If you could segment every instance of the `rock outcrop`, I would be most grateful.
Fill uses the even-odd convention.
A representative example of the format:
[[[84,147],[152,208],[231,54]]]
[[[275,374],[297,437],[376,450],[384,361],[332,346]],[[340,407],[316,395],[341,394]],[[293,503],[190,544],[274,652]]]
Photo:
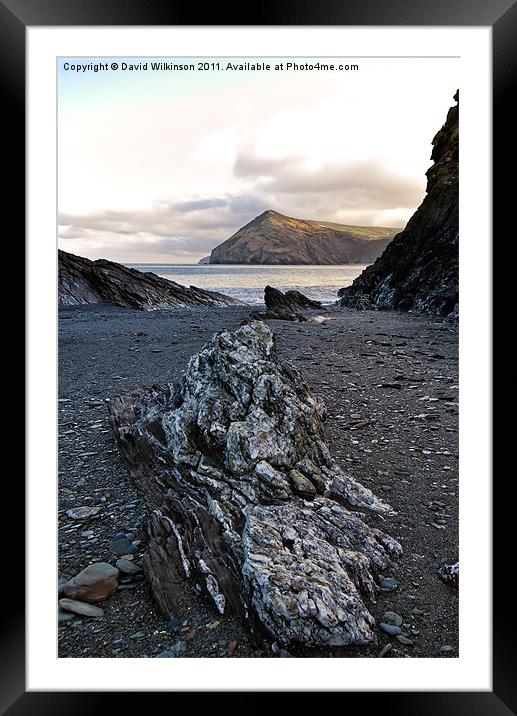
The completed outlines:
[[[321,302],[312,300],[297,290],[289,290],[284,293],[278,289],[267,285],[264,291],[264,299],[266,310],[262,311],[256,310],[250,313],[250,319],[269,320],[275,319],[303,321],[307,320],[302,311],[310,309],[317,309],[321,310],[322,306]]]
[[[283,293],[279,290],[267,285],[264,291],[264,300],[267,309],[273,311],[289,311],[294,312],[298,310],[315,309],[321,309],[321,302],[310,299],[300,292],[296,290],[289,290]]]
[[[352,226],[333,223],[304,220],[285,216],[275,211],[269,210],[254,219],[221,244],[211,251],[210,264],[299,264],[306,265],[362,263],[370,263],[378,257],[399,230],[389,228]]]
[[[422,203],[410,220],[404,230],[397,235],[374,264],[366,268],[351,286],[340,290],[340,304],[360,308],[397,309],[433,313],[456,320],[458,316],[458,259],[459,237],[458,187],[459,133],[458,119],[459,104],[449,109],[446,122],[433,139],[432,159],[435,163],[427,172],[427,193]],[[458,103],[459,97],[458,91],[454,98]]]
[[[203,290],[192,286],[188,288],[150,272],[144,272],[102,259],[93,261],[60,250],[58,266],[58,301],[60,306],[68,306],[103,303],[117,306],[149,310],[174,308],[188,306],[201,306],[212,305],[216,306],[245,305],[240,301],[219,293]]]
[[[382,531],[366,523],[362,509],[389,516],[393,509],[341,469],[329,453],[324,434],[325,405],[310,392],[297,369],[278,360],[272,331],[260,320],[233,331],[216,334],[190,362],[180,385],[149,388],[109,401],[110,423],[148,508],[149,544],[143,566],[161,609],[169,616],[177,616],[175,589],[180,580],[190,579],[209,596],[220,613],[235,612],[254,630],[284,645],[301,643],[307,646],[361,644],[374,639],[374,622],[366,603],[375,596],[378,581],[402,550],[398,543]]]

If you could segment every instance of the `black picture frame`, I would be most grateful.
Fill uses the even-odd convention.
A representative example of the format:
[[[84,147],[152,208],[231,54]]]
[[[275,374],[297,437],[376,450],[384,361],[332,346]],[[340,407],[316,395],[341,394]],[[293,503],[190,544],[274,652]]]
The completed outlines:
[[[494,232],[506,225],[515,200],[512,183],[505,177],[513,175],[512,152],[515,119],[509,108],[514,97],[517,37],[517,6],[514,0],[386,0],[366,0],[347,2],[336,0],[285,2],[267,0],[239,11],[232,5],[204,5],[200,22],[200,6],[169,0],[24,0],[0,0],[0,86],[3,98],[4,141],[13,151],[13,159],[8,165],[10,191],[8,219],[12,220],[11,236],[18,238],[22,224],[20,217],[25,215],[25,28],[37,26],[128,25],[150,26],[163,25],[294,25],[491,26],[493,31],[493,92]],[[505,488],[493,483],[494,516],[493,569],[494,579],[493,610],[493,692],[368,692],[370,707],[410,714],[490,714],[495,716],[517,712],[517,658],[514,607],[508,600],[508,584],[513,572],[510,562],[505,562],[505,545],[512,543],[510,510],[512,506],[502,493]],[[5,613],[0,640],[0,712],[15,716],[22,714],[70,714],[103,713],[117,707],[121,693],[25,692],[25,618],[21,587],[24,582],[22,534],[18,528],[16,542],[19,554],[10,553],[9,590],[16,584],[16,594]],[[24,482],[11,476],[8,501],[18,506],[24,504]],[[132,707],[142,703],[140,694],[131,693]],[[345,707],[350,708],[350,699],[358,694],[349,693]]]

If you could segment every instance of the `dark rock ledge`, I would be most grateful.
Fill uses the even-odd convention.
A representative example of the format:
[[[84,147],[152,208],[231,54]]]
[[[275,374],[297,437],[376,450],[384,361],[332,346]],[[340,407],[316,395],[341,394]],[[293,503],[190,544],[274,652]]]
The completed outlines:
[[[58,301],[60,306],[70,306],[103,303],[123,307],[151,310],[193,306],[204,306],[208,305],[221,306],[245,305],[243,302],[222,294],[201,289],[192,286],[188,288],[177,283],[160,277],[151,272],[143,272],[103,259],[94,261],[59,250],[58,263]]]
[[[264,322],[256,321],[235,331],[216,334],[190,362],[180,385],[151,388],[110,400],[110,420],[121,450],[144,497],[148,512],[149,546],[144,559],[144,569],[161,609],[170,617],[178,616],[175,594],[179,580],[190,579],[211,598],[221,614],[237,613],[255,633],[263,633],[285,646],[298,643],[308,646],[362,644],[374,640],[374,622],[366,603],[375,597],[379,581],[402,551],[400,545],[386,533],[369,526],[360,510],[370,510],[385,516],[392,513],[390,506],[341,470],[328,451],[324,435],[325,406],[310,391],[295,368],[277,359],[273,334]]]

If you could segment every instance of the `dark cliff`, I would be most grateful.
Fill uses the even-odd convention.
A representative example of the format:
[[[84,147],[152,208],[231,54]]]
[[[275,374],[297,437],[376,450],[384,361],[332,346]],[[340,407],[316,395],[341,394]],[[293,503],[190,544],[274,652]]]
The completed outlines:
[[[187,306],[199,306],[212,305],[216,306],[243,305],[242,302],[219,293],[203,290],[192,286],[188,288],[158,276],[150,272],[142,272],[117,263],[101,259],[94,261],[59,250],[58,263],[58,301],[60,306],[68,306],[103,303],[123,307],[146,309],[163,309]]]
[[[445,123],[434,137],[431,159],[435,161],[427,172],[427,186],[425,198],[402,232],[397,235],[377,260],[363,271],[351,286],[340,290],[340,304],[360,308],[398,309],[432,313],[453,319],[458,318],[458,263],[459,229],[458,192],[459,128],[458,124],[459,108],[459,104],[450,108]],[[459,103],[459,92],[453,97]]]

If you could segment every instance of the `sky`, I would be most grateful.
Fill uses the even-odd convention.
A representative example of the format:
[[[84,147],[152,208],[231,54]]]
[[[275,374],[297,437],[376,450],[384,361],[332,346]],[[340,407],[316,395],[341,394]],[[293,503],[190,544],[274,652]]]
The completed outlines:
[[[442,125],[459,84],[459,59],[319,59],[326,63],[358,63],[358,71],[198,71],[123,71],[122,64],[156,61],[197,64],[198,58],[117,58],[118,70],[80,71],[65,70],[65,64],[112,63],[115,58],[63,58],[59,61],[58,84],[58,240],[60,249],[93,259],[105,258],[126,263],[194,263],[263,211],[273,209],[289,216],[347,224],[403,227],[423,199],[434,135]],[[286,58],[231,58],[231,62],[267,62],[273,67]],[[202,58],[226,67],[229,58]],[[296,58],[296,63],[316,63],[318,58]]]

